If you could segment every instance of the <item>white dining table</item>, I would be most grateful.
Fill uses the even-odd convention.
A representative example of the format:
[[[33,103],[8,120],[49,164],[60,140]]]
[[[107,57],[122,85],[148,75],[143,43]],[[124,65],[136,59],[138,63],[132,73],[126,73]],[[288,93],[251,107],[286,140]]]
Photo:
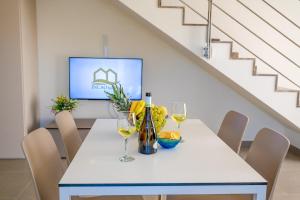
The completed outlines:
[[[60,200],[69,200],[71,196],[100,195],[159,195],[202,194],[253,194],[253,199],[260,200],[266,200],[267,181],[259,174],[228,146],[199,119],[189,119],[184,122],[180,129],[181,134],[184,139],[184,143],[180,143],[174,149],[163,149],[160,146],[157,153],[150,155],[145,155],[138,153],[138,139],[137,135],[132,136],[128,142],[128,153],[136,159],[131,162],[120,162],[119,157],[123,155],[124,151],[124,140],[117,132],[117,123],[116,119],[97,119],[83,143],[59,183],[59,192]],[[174,128],[170,120],[164,129],[169,130]]]

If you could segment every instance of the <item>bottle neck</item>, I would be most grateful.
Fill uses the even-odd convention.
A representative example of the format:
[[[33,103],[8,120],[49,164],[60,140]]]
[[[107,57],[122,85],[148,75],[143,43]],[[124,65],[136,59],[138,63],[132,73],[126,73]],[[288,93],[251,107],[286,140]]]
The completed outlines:
[[[148,107],[151,107],[151,96],[146,96],[146,102],[145,100],[146,105],[144,106]]]

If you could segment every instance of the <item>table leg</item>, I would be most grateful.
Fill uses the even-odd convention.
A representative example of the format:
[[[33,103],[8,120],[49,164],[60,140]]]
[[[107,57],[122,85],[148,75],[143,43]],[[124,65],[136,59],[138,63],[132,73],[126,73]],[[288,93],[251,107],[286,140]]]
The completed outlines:
[[[160,195],[159,198],[159,200],[167,200],[167,195]]]
[[[60,188],[59,193],[59,200],[71,200],[71,199],[68,193],[64,191],[64,190]]]
[[[266,200],[266,193],[264,192],[259,192],[253,195],[253,200]]]

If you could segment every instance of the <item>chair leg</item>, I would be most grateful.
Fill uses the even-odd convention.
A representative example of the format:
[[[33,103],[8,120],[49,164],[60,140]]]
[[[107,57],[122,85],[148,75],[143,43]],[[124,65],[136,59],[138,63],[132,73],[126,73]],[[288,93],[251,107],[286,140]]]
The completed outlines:
[[[167,196],[165,195],[160,195],[159,198],[159,200],[167,200]]]

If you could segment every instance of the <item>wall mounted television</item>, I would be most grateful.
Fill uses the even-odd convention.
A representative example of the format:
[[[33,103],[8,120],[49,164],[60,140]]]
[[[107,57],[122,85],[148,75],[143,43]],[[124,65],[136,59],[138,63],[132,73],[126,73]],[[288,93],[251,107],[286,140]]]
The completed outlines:
[[[142,78],[143,60],[140,58],[108,58],[86,57],[69,57],[69,95],[71,99],[86,100],[108,100],[107,96],[105,91],[112,92],[112,83],[120,83],[124,88],[125,93],[133,100],[140,100],[142,97]]]

